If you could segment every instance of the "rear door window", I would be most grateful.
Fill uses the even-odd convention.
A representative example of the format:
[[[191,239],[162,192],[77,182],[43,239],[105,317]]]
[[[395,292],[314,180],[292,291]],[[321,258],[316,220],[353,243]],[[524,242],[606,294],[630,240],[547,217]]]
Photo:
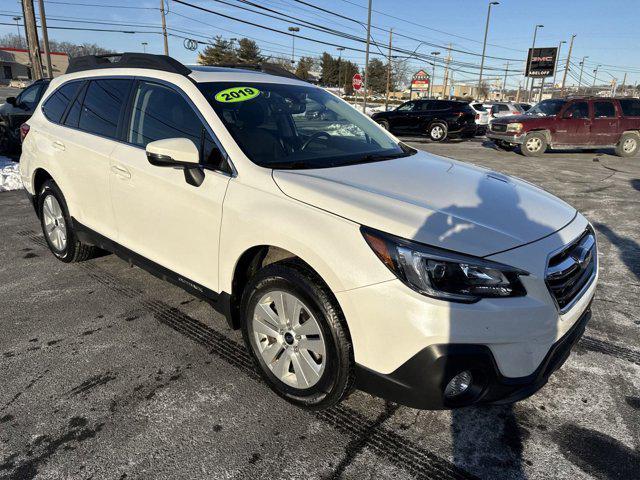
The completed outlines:
[[[606,101],[595,101],[594,104],[594,118],[609,118],[616,117],[616,113],[615,108],[612,102]]]
[[[567,108],[565,112],[563,117],[566,118],[580,119],[589,118],[589,110],[587,102],[575,102]]]
[[[44,114],[47,119],[55,123],[60,123],[61,119],[69,104],[75,96],[82,82],[80,81],[76,81],[65,84],[56,90],[43,104],[42,109]]]
[[[78,127],[84,131],[111,138],[116,138],[119,121],[121,115],[123,111],[132,81],[128,79],[106,79],[104,80],[92,80],[87,89],[80,114]]]
[[[619,101],[622,109],[623,115],[628,116],[640,116],[640,99],[620,99]]]

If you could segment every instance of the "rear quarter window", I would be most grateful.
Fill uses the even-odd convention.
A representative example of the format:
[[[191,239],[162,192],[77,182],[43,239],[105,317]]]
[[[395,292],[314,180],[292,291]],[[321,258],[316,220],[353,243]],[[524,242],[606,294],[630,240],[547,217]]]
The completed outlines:
[[[82,82],[77,81],[65,84],[58,88],[43,104],[42,109],[44,114],[47,119],[55,123],[59,123],[70,102],[75,96]]]
[[[640,116],[640,99],[621,99],[619,100],[622,110],[624,116]]]

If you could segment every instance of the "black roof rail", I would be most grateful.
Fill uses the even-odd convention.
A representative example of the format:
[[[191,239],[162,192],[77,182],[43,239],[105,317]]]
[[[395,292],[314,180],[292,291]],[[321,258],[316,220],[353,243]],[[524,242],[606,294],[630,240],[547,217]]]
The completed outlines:
[[[157,55],[144,53],[127,52],[123,53],[118,53],[98,55],[90,55],[72,58],[70,60],[66,73],[71,73],[96,69],[113,68],[138,68],[159,70],[179,74],[186,76],[191,73],[191,69],[171,57],[164,55]]]
[[[216,64],[217,67],[253,70],[272,75],[301,80],[300,78],[279,64],[266,62],[260,62],[256,63],[228,63]]]

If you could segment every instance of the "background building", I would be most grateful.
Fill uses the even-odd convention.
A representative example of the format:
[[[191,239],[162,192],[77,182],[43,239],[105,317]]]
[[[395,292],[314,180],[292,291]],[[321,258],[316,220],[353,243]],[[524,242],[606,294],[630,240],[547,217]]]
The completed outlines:
[[[28,50],[8,47],[0,47],[0,84],[8,84],[13,80],[27,80],[32,78],[32,74]],[[53,72],[53,76],[56,77],[62,74],[66,71],[69,62],[67,54],[59,52],[51,52],[51,60]]]

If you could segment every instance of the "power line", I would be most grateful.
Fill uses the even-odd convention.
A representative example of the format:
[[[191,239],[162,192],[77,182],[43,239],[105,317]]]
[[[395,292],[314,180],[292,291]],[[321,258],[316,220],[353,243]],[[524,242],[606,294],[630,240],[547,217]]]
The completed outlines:
[[[145,10],[157,10],[156,8],[150,7],[142,7],[126,5],[117,5],[107,4],[109,5],[101,4],[86,3],[76,2],[69,2],[49,0],[45,0],[45,3],[52,4],[64,5],[77,6],[89,7],[114,8],[130,9]]]

